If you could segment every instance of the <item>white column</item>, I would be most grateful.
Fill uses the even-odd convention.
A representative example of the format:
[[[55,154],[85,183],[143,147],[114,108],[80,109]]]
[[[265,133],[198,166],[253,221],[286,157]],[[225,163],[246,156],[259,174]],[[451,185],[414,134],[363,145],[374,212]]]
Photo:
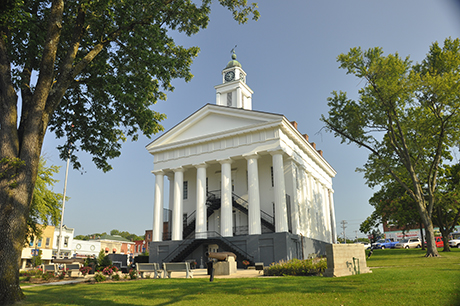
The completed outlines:
[[[221,217],[220,215],[221,223],[221,235],[224,237],[232,237],[233,235],[232,225],[233,225],[232,200],[232,195],[231,172],[231,159],[227,159],[219,161],[221,164]]]
[[[330,220],[331,222],[330,213],[329,196],[327,187],[325,185],[321,185],[323,198],[324,213],[325,227],[326,241],[332,243],[331,236],[331,225]]]
[[[242,96],[241,89],[239,86],[236,91],[236,107],[241,108],[242,108]]]
[[[254,155],[246,156],[244,157],[247,159],[248,177],[248,229],[249,235],[257,235],[262,233],[261,227],[260,204],[259,182],[258,165],[258,160],[259,156],[255,154]]]
[[[286,201],[285,180],[284,176],[283,153],[282,151],[269,152],[272,156],[273,167],[274,183],[275,216],[275,232],[288,232],[287,216]]]
[[[288,157],[288,162],[291,174],[292,185],[291,198],[290,209],[291,215],[287,217],[291,219],[292,229],[292,233],[295,234],[300,235],[300,225],[299,216],[300,218],[299,209],[299,191],[301,187],[300,184],[300,170],[294,159],[292,157]]]
[[[221,98],[221,94],[222,93],[218,92],[216,94],[216,105],[221,105],[221,100],[220,96]]]
[[[153,234],[152,241],[159,242],[157,241],[162,241],[163,225],[163,216],[164,194],[164,172],[160,170],[161,171],[151,171],[155,176],[155,186],[154,207],[153,230]]]
[[[174,172],[174,191],[173,210],[172,215],[173,213],[172,222],[172,240],[182,240],[182,229],[183,225],[182,225],[183,195],[183,176],[184,168],[178,168],[173,170]]]
[[[196,233],[195,237],[203,239],[207,238],[206,231],[207,233],[207,221],[206,198],[206,168],[207,166],[204,162],[203,164],[195,165],[197,169],[196,202],[196,226],[195,233]]]
[[[330,209],[331,228],[332,242],[333,244],[337,243],[337,234],[336,227],[335,210],[333,198],[333,192],[332,190],[328,190],[329,199]]]
[[[306,190],[307,186],[307,173],[305,169],[301,167],[300,171],[301,175],[301,182],[299,194],[299,214],[300,230],[303,235],[306,235],[307,231],[307,223],[308,225],[307,216],[307,194]]]

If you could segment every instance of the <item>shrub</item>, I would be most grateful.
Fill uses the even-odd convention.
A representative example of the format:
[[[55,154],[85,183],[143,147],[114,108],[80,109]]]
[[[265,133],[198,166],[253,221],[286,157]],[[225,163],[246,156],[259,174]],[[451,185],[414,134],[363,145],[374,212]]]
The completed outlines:
[[[64,270],[63,268],[60,272],[59,270],[59,273],[58,277],[60,280],[64,279],[66,274],[69,269],[68,268]]]
[[[106,280],[106,278],[103,274],[99,273],[96,273],[94,279],[97,282],[102,282]]]
[[[137,270],[133,269],[130,269],[129,274],[130,279],[137,279]]]
[[[91,272],[91,267],[87,266],[83,266],[79,268],[79,270],[82,274],[84,276],[88,274],[89,274],[90,270]]]
[[[115,274],[112,276],[112,280],[119,281],[120,279],[120,275],[119,274]]]
[[[294,259],[287,261],[281,261],[275,264],[275,263],[264,269],[264,275],[269,276],[283,276],[287,275],[298,276],[311,276],[320,275],[324,272],[327,267],[327,263],[326,259],[322,258],[315,258],[304,260]]]
[[[114,273],[118,272],[118,268],[115,266],[107,266],[109,267],[105,267],[102,272],[105,275],[110,276]]]
[[[41,276],[41,278],[45,280],[49,280],[49,279],[54,277],[54,273],[52,272],[46,272],[48,273],[43,273]]]

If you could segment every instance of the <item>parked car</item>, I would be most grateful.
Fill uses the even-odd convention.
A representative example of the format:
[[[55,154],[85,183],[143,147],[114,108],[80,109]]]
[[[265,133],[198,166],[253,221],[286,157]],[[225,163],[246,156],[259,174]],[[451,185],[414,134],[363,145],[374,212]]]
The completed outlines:
[[[370,248],[371,246],[371,244],[367,242],[363,242],[359,241],[361,242],[355,242],[355,244],[363,244],[365,250]]]
[[[443,243],[442,237],[435,237],[435,241],[436,245],[437,248],[441,248],[444,247],[444,241]],[[425,240],[424,244],[426,248],[427,245],[427,242]]]
[[[373,248],[377,249],[394,248],[395,248],[395,245],[399,242],[392,238],[388,238],[386,239],[381,239],[376,242],[372,244]]]
[[[395,248],[403,248],[407,249],[412,248],[420,248],[421,246],[421,240],[418,238],[407,238],[402,240],[395,245]]]
[[[449,246],[452,248],[457,247],[455,248],[460,248],[460,232],[455,232],[457,233],[453,233],[452,236],[453,239],[451,240],[449,240]]]

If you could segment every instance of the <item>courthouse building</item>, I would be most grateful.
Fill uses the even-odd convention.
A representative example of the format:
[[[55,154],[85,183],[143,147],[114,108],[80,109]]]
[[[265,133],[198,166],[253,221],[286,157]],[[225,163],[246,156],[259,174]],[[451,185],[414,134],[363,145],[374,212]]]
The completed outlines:
[[[205,260],[206,251],[229,251],[235,253],[239,263],[243,260],[267,264],[284,259],[305,258],[312,254],[324,254],[326,244],[336,243],[336,235],[332,180],[336,173],[313,143],[309,143],[308,136],[298,131],[296,122],[291,122],[283,115],[253,110],[252,91],[246,83],[246,73],[233,53],[232,59],[222,72],[222,83],[214,87],[216,91],[216,104],[207,104],[146,146],[147,151],[153,155],[153,173],[155,177],[155,187],[152,241],[149,245],[150,262],[195,260],[199,267]],[[165,188],[165,180],[169,180],[169,188]]]

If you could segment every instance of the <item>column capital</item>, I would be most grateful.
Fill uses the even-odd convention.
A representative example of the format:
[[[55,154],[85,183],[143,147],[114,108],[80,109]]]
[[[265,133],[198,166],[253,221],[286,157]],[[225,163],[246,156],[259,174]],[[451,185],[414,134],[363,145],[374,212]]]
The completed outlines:
[[[155,170],[151,171],[152,174],[157,175],[163,175],[165,174],[165,170],[164,172],[161,168],[161,170]]]
[[[253,159],[257,159],[260,158],[260,155],[256,154],[258,153],[255,153],[251,154],[243,155],[243,157],[247,160]]]
[[[186,170],[182,167],[179,167],[171,170],[175,173],[179,172],[183,172]]]
[[[277,155],[279,154],[283,155],[285,152],[281,149],[276,149],[272,150],[269,150],[268,153],[273,156],[273,155]]]
[[[219,160],[217,161],[221,164],[230,164],[234,161],[230,158],[226,159]]]
[[[204,163],[199,163],[201,164],[197,164],[193,165],[194,167],[198,169],[199,168],[207,168],[208,166],[208,164]]]

